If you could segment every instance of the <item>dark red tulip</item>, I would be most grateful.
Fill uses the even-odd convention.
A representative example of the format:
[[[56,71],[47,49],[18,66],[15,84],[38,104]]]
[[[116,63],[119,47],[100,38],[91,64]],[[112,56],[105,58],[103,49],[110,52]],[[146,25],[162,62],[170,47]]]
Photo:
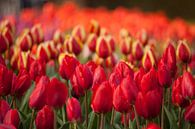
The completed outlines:
[[[9,94],[11,90],[12,84],[13,72],[12,71],[7,69],[5,66],[0,64],[0,96],[4,96]]]
[[[4,27],[6,28],[2,29],[2,35],[5,36],[5,37],[7,40],[9,44],[10,47],[13,43],[14,38],[13,40],[13,34],[9,28],[8,27]]]
[[[133,79],[129,76],[127,76],[127,77],[123,79],[120,85],[114,90],[113,97],[113,105],[117,112],[118,111],[122,113],[127,113],[129,110],[130,112],[131,106],[134,102],[136,98],[138,91],[138,89]]]
[[[5,62],[4,57],[3,59],[2,55],[0,55],[0,64],[5,66],[6,65]]]
[[[90,33],[87,39],[88,49],[89,47],[90,51],[95,52],[96,50],[96,49],[97,35],[92,33],[91,35]]]
[[[46,105],[46,106],[43,107],[37,114],[35,121],[36,129],[54,129],[54,113],[53,111],[50,107]]]
[[[108,34],[106,38],[108,43],[109,43],[112,50],[113,51],[115,51],[115,44],[116,44],[113,36],[109,35]]]
[[[13,126],[14,125],[1,124],[0,125],[0,129],[18,129]]]
[[[44,37],[43,30],[40,24],[36,24],[31,28],[30,32],[32,33],[32,37],[34,37],[34,43],[38,44],[44,41]]]
[[[60,63],[59,72],[62,77],[62,78],[66,79],[70,79],[75,70],[76,67],[79,63],[79,61],[75,58],[73,56],[65,55],[63,59],[61,65]]]
[[[104,70],[101,66],[98,66],[95,70],[93,77],[93,83],[92,88],[94,89],[98,87],[96,86],[99,86],[102,82],[106,81],[106,74]]]
[[[112,103],[113,97],[112,88],[106,80],[105,82],[101,83],[98,87],[93,93],[92,96],[91,107],[95,113],[106,113],[112,110]]]
[[[146,30],[144,29],[140,30],[137,34],[138,35],[136,35],[139,40],[143,45],[144,47],[148,42],[148,38],[149,40],[148,35],[148,34]]]
[[[88,61],[86,64],[90,70],[93,75],[94,75],[95,69],[99,66],[93,61]]]
[[[82,42],[79,38],[74,36],[70,36],[67,42],[66,41],[67,45],[66,43],[68,49],[66,50],[70,53],[74,53],[76,55],[80,54],[82,50],[83,46]]]
[[[2,21],[1,20],[0,26],[3,28],[1,29],[6,28],[8,28],[13,34],[15,30],[15,28],[13,24],[12,24],[10,20],[6,19]]]
[[[160,126],[154,123],[149,123],[145,129],[162,129],[159,127]]]
[[[42,61],[36,60],[32,62],[30,66],[29,72],[31,79],[35,81],[37,79],[35,78],[40,78],[41,76],[45,75],[46,71],[45,67],[46,69],[45,63],[40,62]]]
[[[143,68],[142,66],[139,70],[140,71],[138,71],[135,73],[134,78],[135,82],[139,89],[140,91],[141,89],[141,82],[142,78],[146,73],[144,69]]]
[[[187,72],[186,71],[183,75],[182,83],[181,86],[182,90],[182,94],[184,98],[194,98],[195,96],[195,81],[191,73]]]
[[[89,32],[91,33],[95,33],[93,34],[99,35],[100,33],[100,27],[99,23],[95,20],[91,20],[90,25]]]
[[[4,53],[8,48],[9,42],[8,44],[8,40],[4,37],[6,36],[3,36],[0,32],[0,53]]]
[[[57,29],[54,33],[53,38],[53,40],[56,46],[58,44],[63,44],[64,40],[64,38],[63,34],[60,29]]]
[[[65,84],[61,82],[56,78],[53,78],[50,82],[47,88],[47,104],[50,106],[58,108],[58,107],[62,107],[65,103],[68,96],[68,91]]]
[[[150,47],[145,53],[142,59],[142,65],[145,70],[148,71],[153,67],[155,66],[155,59],[154,55],[151,50]]]
[[[172,89],[172,103],[177,106],[186,107],[189,103],[189,101],[183,97],[182,93],[182,89],[181,84],[182,86],[182,81],[183,77],[180,77],[176,79],[173,84]]]
[[[137,40],[134,42],[133,41],[132,49],[132,53],[135,59],[139,61],[140,60],[142,59],[143,55],[143,48],[141,43]]]
[[[114,90],[121,82],[123,78],[120,73],[116,71],[117,72],[112,72],[109,78],[109,83]]]
[[[93,76],[89,69],[87,65],[80,64],[76,67],[75,71],[75,75],[77,79],[77,81],[79,85],[80,86],[84,89],[86,90],[88,89],[92,86],[93,80]]]
[[[82,25],[78,25],[74,27],[72,31],[72,35],[78,38],[82,43],[85,42],[86,34],[85,29]]]
[[[14,78],[12,87],[11,92],[11,94],[16,96],[19,97],[23,96],[24,94],[28,89],[31,85],[31,81],[30,77],[28,73],[25,69],[21,69],[19,72],[19,74]]]
[[[37,53],[37,59],[45,63],[49,61],[51,57],[51,55],[49,51],[46,43],[41,43],[43,44],[39,44],[37,48],[36,55]]]
[[[161,60],[158,65],[158,72],[157,70],[158,75],[158,79],[161,86],[166,87],[170,87],[172,82],[171,73],[171,72],[168,67],[163,61],[164,60]]]
[[[169,43],[168,47],[166,49],[163,54],[162,59],[163,61],[167,66],[171,73],[171,76],[174,77],[176,73],[177,69],[176,60],[176,54],[174,46],[170,43]]]
[[[184,113],[184,116],[185,120],[193,124],[195,123],[195,109],[194,111],[195,107],[195,101],[194,99],[191,103],[186,109]]]
[[[67,100],[66,109],[68,121],[72,122],[76,122],[81,120],[82,119],[81,110],[80,102],[75,98],[70,98]]]
[[[40,109],[46,104],[47,91],[47,87],[48,87],[50,81],[48,77],[47,76],[44,76],[40,77],[40,78],[36,84],[35,88],[32,93],[29,99],[29,105],[31,108]]]
[[[18,128],[20,120],[18,112],[16,109],[10,109],[6,114],[4,118],[4,119],[3,123],[9,125],[13,125],[17,128]]]
[[[105,37],[106,36],[100,36],[99,38],[98,36],[96,48],[96,52],[98,56],[105,59],[110,56],[112,51],[111,48],[110,44],[108,43]]]
[[[0,100],[0,123],[4,121],[3,120],[6,114],[10,109],[10,105],[4,100]]]
[[[185,63],[188,63],[191,59],[191,52],[189,47],[187,43],[187,41],[183,40],[179,41],[179,43],[177,49],[177,55],[180,60]]]
[[[127,55],[131,53],[132,45],[132,38],[130,37],[125,37],[125,38],[121,40],[120,45],[121,52],[125,55]]]
[[[139,92],[137,98],[136,97],[135,107],[138,114],[140,116],[145,117],[143,118],[148,119],[153,118],[159,115],[161,109],[162,101],[162,91],[158,88],[156,88],[156,89],[148,91],[148,92],[144,94],[145,93]]]

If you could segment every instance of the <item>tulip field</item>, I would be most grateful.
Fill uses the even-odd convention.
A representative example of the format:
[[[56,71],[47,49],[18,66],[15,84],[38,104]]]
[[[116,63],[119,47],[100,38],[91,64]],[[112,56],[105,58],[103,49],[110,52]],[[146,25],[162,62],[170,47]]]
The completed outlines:
[[[73,3],[67,3],[60,5],[56,5],[52,3],[45,3],[41,9],[29,8],[23,9],[17,16],[9,15],[0,18],[0,129],[195,129],[195,54],[195,24],[186,21],[180,18],[170,19],[162,12],[143,12],[137,9],[128,9],[120,7],[113,10],[109,10],[103,7],[97,8],[81,8]]]

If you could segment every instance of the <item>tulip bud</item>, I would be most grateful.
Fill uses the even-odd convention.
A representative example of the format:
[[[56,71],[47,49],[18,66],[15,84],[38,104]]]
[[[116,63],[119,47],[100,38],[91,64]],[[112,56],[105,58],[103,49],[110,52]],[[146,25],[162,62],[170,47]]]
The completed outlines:
[[[96,49],[97,35],[92,33],[91,35],[90,33],[87,39],[88,49],[89,47],[90,51],[95,52],[96,50]]]
[[[113,105],[117,112],[118,111],[122,113],[126,113],[130,111],[131,107],[131,106],[134,102],[136,98],[138,92],[138,88],[136,87],[135,83],[131,77],[129,76],[127,76],[127,77],[123,79],[120,85],[114,90],[113,97]]]
[[[6,114],[10,109],[10,105],[4,100],[0,100],[0,123],[2,123],[4,118]]]
[[[100,35],[98,36],[108,36],[109,33],[108,32],[106,28],[102,27],[100,29]]]
[[[84,27],[82,25],[78,25],[74,27],[72,31],[72,36],[77,37],[80,41],[84,43],[86,37],[86,33]]]
[[[108,43],[109,43],[112,50],[113,51],[115,51],[115,44],[116,44],[113,36],[109,35],[107,36],[106,37]]]
[[[136,60],[138,60],[138,61],[142,59],[143,53],[143,48],[141,43],[137,40],[134,42],[133,41],[132,49],[132,53]]]
[[[4,58],[0,55],[0,65],[2,65],[6,66]]]
[[[105,82],[101,83],[95,91],[93,92],[92,97],[91,106],[92,110],[96,113],[106,113],[111,111],[112,109],[112,103],[113,97],[112,88],[106,80]]]
[[[173,84],[172,89],[172,103],[177,106],[183,107],[187,107],[185,106],[189,105],[189,101],[183,97],[182,93],[182,89],[181,86],[183,77],[180,77],[176,79]]]
[[[76,122],[81,120],[82,119],[81,112],[81,108],[80,103],[77,99],[73,97],[74,98],[70,98],[67,100],[66,109],[68,121],[72,122]]]
[[[120,39],[125,39],[125,38],[130,36],[130,35],[127,29],[122,28],[120,31]]]
[[[31,30],[30,30],[33,36],[34,40],[35,43],[38,44],[44,41],[44,37],[42,28],[40,24],[37,24],[33,26]]]
[[[3,36],[0,32],[0,53],[3,53],[8,49],[9,45],[8,41],[5,36]]]
[[[116,65],[117,61],[117,60],[114,54],[112,54],[105,60],[105,64],[107,68],[112,68]]]
[[[93,82],[93,78],[92,74],[89,69],[87,65],[84,65],[80,64],[76,67],[75,72],[75,73],[79,86],[80,86],[84,89],[87,90],[91,87]]]
[[[186,63],[190,62],[191,58],[191,51],[187,43],[188,42],[184,40],[180,40],[182,41],[179,41],[177,49],[177,55],[180,60],[185,63]]]
[[[51,59],[56,59],[58,55],[58,53],[53,41],[47,41],[46,43],[45,41],[46,49],[49,51]]]
[[[47,47],[47,44],[43,43],[41,44],[39,44],[37,50],[37,59],[41,60],[43,62],[48,62],[51,57],[51,53],[49,51]]]
[[[121,82],[123,78],[120,73],[116,71],[117,72],[112,72],[109,78],[109,83],[113,89],[117,88],[118,86]]]
[[[18,128],[20,120],[18,112],[16,109],[10,109],[6,114],[4,118],[4,119],[3,123],[9,125],[13,125],[17,128]]]
[[[62,32],[58,29],[58,30],[55,31],[53,36],[53,40],[56,46],[59,42],[61,45],[64,41],[64,37]]]
[[[95,71],[95,69],[99,66],[93,61],[88,61],[86,64],[90,70],[93,75],[94,75]]]
[[[46,105],[46,106],[43,107],[37,114],[35,121],[36,129],[54,129],[54,113],[53,111],[50,107]]]
[[[187,72],[186,71],[183,75],[183,77],[181,85],[182,90],[182,94],[184,98],[194,98],[195,96],[195,81],[191,73]]]
[[[19,55],[20,51],[18,47],[11,47],[10,52],[10,56],[11,60],[10,58],[10,64],[13,70],[14,70],[18,69],[18,65]]]
[[[186,109],[184,113],[184,116],[185,120],[193,124],[195,123],[195,109],[194,111],[195,105],[195,101],[194,99],[191,103]]]
[[[5,96],[9,94],[11,90],[12,84],[13,72],[10,70],[9,70],[4,66],[0,64],[0,96]]]
[[[137,37],[139,40],[143,45],[144,46],[147,44],[148,40],[148,35],[145,29],[142,29],[141,31],[137,33]]]
[[[126,37],[123,39],[122,40],[120,43],[121,52],[125,55],[127,55],[131,53],[132,45],[132,38],[130,37]]]
[[[139,70],[140,71],[138,71],[135,73],[134,78],[135,82],[139,89],[140,91],[141,89],[141,81],[143,77],[146,73],[143,68],[142,66]]]
[[[16,129],[13,125],[1,124],[0,125],[0,129]]]
[[[24,94],[28,89],[31,85],[31,81],[30,77],[28,73],[25,69],[21,69],[19,72],[19,73],[15,78],[14,76],[13,83],[11,91],[11,94],[16,96],[19,97],[23,96]]]
[[[100,36],[99,38],[98,36],[96,48],[96,52],[98,56],[105,59],[106,58],[109,56],[110,56],[111,52],[112,52],[110,44],[107,42],[104,36]]]
[[[47,104],[50,106],[58,108],[58,107],[62,107],[65,103],[68,96],[68,91],[65,84],[61,82],[56,78],[53,78],[50,82],[48,86],[47,87]]]
[[[74,36],[70,36],[67,40],[69,41],[65,41],[66,43],[67,51],[70,53],[74,53],[76,55],[80,54],[82,50],[83,46],[83,45],[80,39]]]
[[[13,25],[14,24],[10,24],[12,23],[8,20],[3,20],[2,22],[1,20],[0,27],[0,31],[2,29],[3,31],[4,28],[8,28],[13,34],[15,30],[13,29],[15,29]]]
[[[12,45],[14,41],[13,42],[14,38],[13,40],[13,35],[11,31],[11,29],[10,31],[8,27],[7,27],[2,30],[2,34],[7,40],[9,44],[10,47]]]
[[[153,67],[155,66],[155,59],[154,55],[151,50],[152,49],[148,48],[145,53],[142,59],[142,65],[145,70],[148,71]]]
[[[48,87],[50,81],[48,77],[46,76],[42,76],[38,81],[36,84],[35,88],[32,93],[29,99],[29,105],[31,108],[40,109],[46,104],[47,91],[46,91]]]
[[[66,79],[70,79],[75,70],[76,66],[79,65],[79,61],[77,59],[70,55],[66,54],[63,59],[61,65],[60,63],[59,72],[62,78]]]
[[[99,23],[95,20],[91,20],[90,25],[89,33],[90,32],[91,33],[95,33],[93,34],[99,35],[100,33],[100,27]]]
[[[149,123],[145,129],[162,129],[159,127],[160,126],[154,123]]]
[[[30,53],[30,51],[24,52],[20,51],[19,54],[18,65],[18,69],[25,69],[29,70],[31,64],[35,59],[34,58]]]

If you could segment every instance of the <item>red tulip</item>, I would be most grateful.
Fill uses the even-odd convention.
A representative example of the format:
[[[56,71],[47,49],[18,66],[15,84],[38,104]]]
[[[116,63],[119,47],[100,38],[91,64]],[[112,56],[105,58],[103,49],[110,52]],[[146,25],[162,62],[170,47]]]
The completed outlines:
[[[4,122],[4,124],[13,125],[17,128],[18,128],[20,120],[18,112],[16,109],[10,109],[6,114],[4,118],[3,124]]]
[[[113,105],[116,110],[122,113],[127,113],[129,110],[130,112],[131,106],[134,102],[136,98],[138,91],[138,89],[133,80],[130,76],[127,76],[127,77],[123,79],[120,85],[114,90],[113,97]]]
[[[13,43],[14,38],[13,40],[13,34],[9,28],[7,27],[5,27],[2,31],[2,35],[5,36],[5,37],[7,40],[9,44],[10,47]]]
[[[195,81],[191,73],[187,72],[186,71],[183,75],[183,77],[181,85],[182,90],[182,94],[184,98],[194,98],[195,96]]]
[[[0,53],[4,53],[7,49],[9,44],[8,41],[5,36],[3,36],[0,32]]]
[[[54,40],[55,45],[64,43],[64,37],[62,32],[58,29],[58,30],[55,31],[53,37],[53,42]]]
[[[149,47],[148,51],[147,49],[142,59],[142,65],[145,70],[148,71],[153,67],[155,66],[155,59],[154,55]]]
[[[121,82],[123,78],[119,72],[112,72],[109,78],[109,83],[113,89],[117,88],[118,86]]]
[[[96,48],[97,36],[97,35],[92,33],[92,34],[89,35],[87,39],[87,43],[90,50],[90,51],[95,52]]]
[[[67,45],[66,43],[67,47],[66,45],[67,49],[67,51],[70,53],[74,53],[76,55],[80,54],[82,50],[83,46],[82,42],[81,41],[78,37],[72,36],[70,38],[69,36],[67,43],[66,41]]]
[[[43,107],[37,114],[35,121],[36,129],[54,129],[54,113],[53,111],[50,107],[46,105],[46,106]]]
[[[140,91],[141,89],[141,81],[143,77],[146,73],[144,69],[143,68],[142,66],[139,70],[139,71],[136,72],[134,76],[134,78],[135,82],[139,89]]]
[[[137,33],[137,37],[139,40],[143,45],[144,47],[148,42],[148,35],[146,30],[144,29],[143,29]]]
[[[184,116],[185,120],[189,122],[194,124],[195,122],[195,109],[194,111],[195,105],[195,100],[193,100],[191,104],[187,107],[184,113]]]
[[[177,55],[180,60],[185,63],[188,63],[191,59],[191,52],[189,47],[186,41],[185,40],[181,41],[183,40],[179,41],[179,43],[177,49]]]
[[[9,94],[11,90],[12,84],[13,72],[12,71],[7,69],[5,66],[0,64],[0,96],[5,96]]]
[[[87,65],[84,65],[80,64],[76,67],[75,71],[75,75],[77,79],[77,81],[79,85],[80,86],[84,89],[86,90],[90,88],[91,87],[93,82],[93,78],[92,74],[89,69]]]
[[[141,59],[143,55],[143,48],[141,43],[137,40],[134,42],[133,41],[132,49],[132,53],[136,60],[139,60],[137,61],[141,60]]]
[[[189,105],[189,101],[183,97],[182,93],[182,89],[181,84],[182,86],[182,81],[183,77],[180,77],[176,79],[173,84],[172,89],[172,103],[178,106],[185,107],[188,105]]]
[[[5,66],[6,65],[5,62],[4,58],[0,55],[0,64]]]
[[[46,104],[47,90],[50,80],[49,79],[47,76],[42,76],[38,81],[36,84],[35,88],[32,93],[29,99],[29,105],[31,108],[40,109]],[[53,94],[52,95],[53,97]]]
[[[115,51],[115,46],[116,42],[115,44],[116,41],[115,41],[113,36],[109,35],[107,35],[106,38],[108,43],[109,43],[112,50],[113,51]]]
[[[49,51],[46,43],[41,43],[43,44],[39,44],[36,53],[37,51],[36,55],[37,53],[37,59],[43,62],[44,62],[44,63],[49,61],[51,57],[51,53]]]
[[[164,64],[163,60],[161,60],[158,65],[158,73],[157,71],[158,75],[158,79],[161,86],[166,87],[170,87],[171,85],[172,80],[171,75],[171,74],[170,70],[169,70],[167,65],[165,64]]]
[[[93,93],[92,96],[91,107],[95,113],[106,113],[112,110],[112,103],[113,97],[112,88],[106,80],[105,82],[101,83],[98,87]]]
[[[60,64],[59,71],[59,72],[62,77],[62,78],[66,79],[70,79],[75,70],[76,67],[79,63],[79,61],[73,57],[68,55],[65,55],[62,61],[62,64]]]
[[[72,31],[72,35],[78,38],[79,38],[79,40],[83,43],[84,42],[86,37],[86,33],[84,27],[82,25],[78,25],[74,27]]]
[[[93,61],[88,61],[86,64],[90,70],[93,75],[94,75],[95,69],[99,66]]]
[[[13,125],[1,124],[0,125],[0,129],[16,129]]]
[[[56,107],[62,107],[65,103],[68,96],[68,91],[65,84],[61,82],[56,78],[53,78],[50,82],[47,88],[47,103],[49,106]]]
[[[132,38],[130,37],[126,37],[123,39],[122,40],[120,44],[120,46],[121,52],[125,55],[127,55],[131,53],[132,45]]]
[[[81,107],[79,101],[75,98],[69,98],[67,101],[66,108],[67,116],[69,121],[71,122],[80,121],[82,118],[81,111]]]
[[[44,41],[44,36],[42,28],[40,24],[35,24],[30,31],[31,32],[34,39],[34,43],[38,44]]]
[[[176,60],[176,54],[174,46],[170,43],[169,43],[168,47],[166,49],[163,54],[162,59],[163,61],[167,66],[171,73],[171,76],[174,77],[176,73],[177,69]]]
[[[8,28],[13,34],[15,30],[15,28],[13,24],[12,24],[10,20],[6,19],[2,21],[1,20],[0,26],[3,28],[1,29],[6,28]]]
[[[10,105],[4,100],[0,100],[0,123],[4,121],[3,120],[6,114],[10,109]]]
[[[144,129],[162,129],[159,127],[160,126],[154,123],[152,123],[148,124],[148,126]]]
[[[91,20],[90,25],[89,33],[90,32],[91,33],[95,33],[93,34],[99,35],[100,33],[100,27],[99,23],[95,20]]]
[[[11,92],[12,95],[17,95],[15,96],[20,97],[24,95],[24,94],[28,89],[31,85],[31,81],[30,77],[28,73],[25,69],[21,69],[19,72],[19,74],[14,78],[12,87]]]

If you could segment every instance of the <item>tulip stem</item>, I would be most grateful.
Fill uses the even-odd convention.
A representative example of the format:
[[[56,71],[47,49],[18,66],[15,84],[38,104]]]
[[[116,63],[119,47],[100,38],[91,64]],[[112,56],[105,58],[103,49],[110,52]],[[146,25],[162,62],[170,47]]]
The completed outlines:
[[[73,128],[76,129],[77,129],[77,123],[75,121],[73,124]]]
[[[113,107],[112,111],[111,120],[110,124],[113,125],[114,120],[115,116],[115,111]]]
[[[86,121],[86,127],[88,127],[88,105],[87,98],[88,100],[87,94],[87,90],[85,93],[85,113],[86,117],[85,115]]]
[[[100,123],[100,116],[101,115],[97,114],[97,129],[99,129],[100,125],[99,127]]]
[[[33,125],[34,118],[35,110],[33,108],[31,116],[30,126],[29,129],[32,129]]]
[[[133,106],[135,115],[137,127],[137,129],[140,129],[139,119],[135,108],[135,105]]]
[[[61,112],[62,110],[62,118],[64,124],[66,120],[65,117],[65,110],[63,105]]]
[[[124,115],[124,129],[127,129],[127,122],[126,124],[127,119],[126,116],[127,116],[125,112]]]
[[[179,129],[181,125],[181,121],[182,111],[181,107],[179,107],[178,120],[178,127]]]
[[[101,113],[101,118],[100,125],[100,129],[104,129],[104,115],[105,114]]]
[[[161,113],[161,129],[164,129],[164,108],[165,94],[165,89],[163,89],[163,95],[162,106],[161,110],[162,108]],[[168,99],[169,99],[169,98],[168,97]]]

